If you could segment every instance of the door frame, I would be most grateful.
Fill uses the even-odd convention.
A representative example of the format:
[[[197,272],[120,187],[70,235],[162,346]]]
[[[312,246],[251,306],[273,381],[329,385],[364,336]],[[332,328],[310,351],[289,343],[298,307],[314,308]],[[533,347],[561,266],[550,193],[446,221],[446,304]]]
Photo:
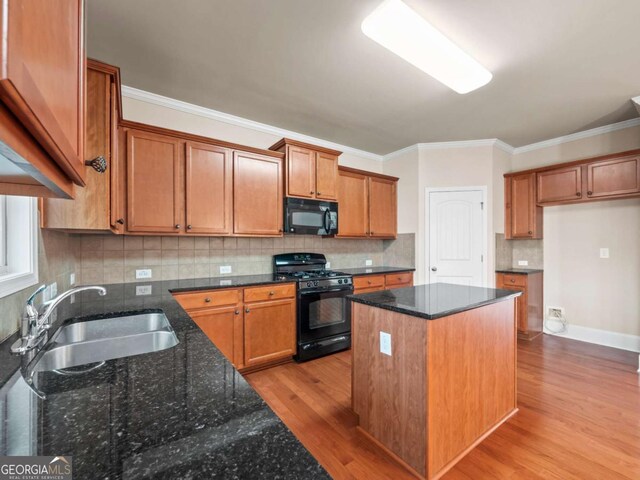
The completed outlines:
[[[488,281],[488,271],[489,267],[488,256],[488,243],[487,239],[488,223],[487,186],[445,187],[425,187],[425,218],[424,216],[425,226],[425,283],[430,283],[430,234],[431,230],[430,207],[430,194],[446,192],[450,193],[457,192],[481,191],[482,195],[482,200],[484,207],[482,210],[482,245],[481,249],[483,257],[483,276],[482,274],[483,287],[487,289]]]

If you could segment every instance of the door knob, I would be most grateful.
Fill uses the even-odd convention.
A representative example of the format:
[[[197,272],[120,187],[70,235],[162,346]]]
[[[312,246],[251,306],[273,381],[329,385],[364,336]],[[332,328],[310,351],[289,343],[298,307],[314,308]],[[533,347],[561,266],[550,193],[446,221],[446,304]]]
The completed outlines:
[[[434,273],[435,272],[437,271],[437,267],[431,267],[431,269]]]

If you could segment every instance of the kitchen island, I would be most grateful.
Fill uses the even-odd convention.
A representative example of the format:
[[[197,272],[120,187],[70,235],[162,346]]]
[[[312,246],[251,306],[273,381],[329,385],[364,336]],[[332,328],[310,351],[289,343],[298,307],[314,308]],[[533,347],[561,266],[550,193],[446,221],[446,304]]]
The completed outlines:
[[[350,296],[352,303],[352,406],[359,419],[359,429],[394,455],[421,478],[438,479],[487,436],[517,412],[516,397],[516,333],[514,302],[518,292],[440,283]]]

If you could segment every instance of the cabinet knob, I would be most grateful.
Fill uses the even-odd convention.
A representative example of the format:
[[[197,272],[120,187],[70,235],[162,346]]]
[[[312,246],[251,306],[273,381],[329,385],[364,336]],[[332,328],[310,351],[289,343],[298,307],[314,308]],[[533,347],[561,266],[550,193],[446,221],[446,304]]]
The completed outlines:
[[[581,192],[576,192],[576,196],[579,197],[581,197]]]
[[[372,231],[369,233],[372,235],[375,233]]]
[[[433,267],[430,269],[434,272],[436,272],[437,271],[437,267]]]
[[[211,302],[211,298],[207,297],[206,299],[205,297],[205,302],[208,303],[210,303]]]
[[[250,313],[250,309],[248,308],[246,308],[245,311],[245,313]]]
[[[104,173],[107,169],[107,162],[104,156],[99,156],[95,158],[94,159],[85,161],[85,165],[90,167],[94,169],[96,172],[100,173]]]
[[[124,223],[124,219],[122,218],[120,218],[116,220],[116,224],[117,223],[121,225],[125,224]]]
[[[269,294],[269,296],[271,296],[275,295],[275,292],[274,291],[270,291]]]
[[[511,279],[510,281],[511,283],[515,283],[515,279]]]
[[[310,191],[310,194],[313,194],[314,192],[315,191]]]
[[[316,192],[317,195],[321,195],[321,192]]]
[[[593,193],[592,191],[587,191],[587,195],[591,196]]]
[[[235,310],[235,315],[239,315],[240,313],[240,311],[239,310]]]
[[[180,224],[176,224],[175,227],[176,229],[180,229],[181,227],[181,225]]]
[[[373,283],[369,280],[366,282],[369,284]]]
[[[532,231],[528,231],[528,234],[531,235],[534,233]]]
[[[187,225],[187,230],[191,230],[192,229],[192,225]]]

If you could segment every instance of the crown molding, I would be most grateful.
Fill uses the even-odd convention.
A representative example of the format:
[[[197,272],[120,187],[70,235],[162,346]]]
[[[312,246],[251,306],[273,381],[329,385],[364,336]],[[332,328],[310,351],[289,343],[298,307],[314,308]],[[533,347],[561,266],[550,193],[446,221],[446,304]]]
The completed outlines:
[[[640,96],[638,96],[633,98],[632,97],[632,102],[634,103],[636,108],[639,114],[640,112]]]
[[[640,118],[633,118],[628,120],[591,129],[578,132],[568,135],[550,139],[515,148],[513,152],[514,155],[559,145],[570,142],[603,134],[611,133],[620,130],[637,126],[640,126]]]
[[[160,95],[135,88],[122,85],[122,96],[186,113],[265,133],[281,137],[285,137],[354,155],[359,157],[382,162],[383,156],[366,151],[324,140],[240,117]]]

